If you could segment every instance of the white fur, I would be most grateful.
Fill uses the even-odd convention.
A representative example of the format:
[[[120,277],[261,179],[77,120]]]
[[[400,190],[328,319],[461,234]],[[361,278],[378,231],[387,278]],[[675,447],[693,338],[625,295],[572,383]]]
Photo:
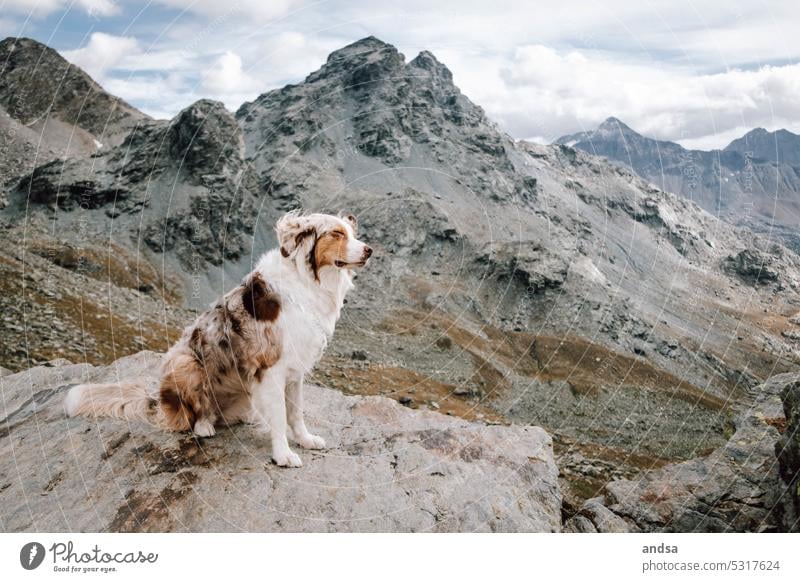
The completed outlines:
[[[214,427],[212,423],[207,419],[201,419],[194,424],[193,430],[196,435],[200,437],[208,437],[213,436],[216,432]]]
[[[313,240],[303,243],[286,258],[277,249],[268,252],[258,262],[256,269],[280,294],[282,301],[281,311],[276,323],[280,328],[283,345],[280,359],[264,376],[253,392],[254,413],[269,425],[274,461],[281,466],[300,467],[303,461],[288,447],[287,428],[297,443],[305,449],[321,449],[325,447],[324,439],[309,432],[303,419],[303,378],[318,362],[334,332],[347,292],[354,287],[350,269],[331,266],[321,268],[318,273],[319,280],[315,280],[313,273],[305,264]],[[350,234],[347,260],[355,264],[364,260],[365,244],[355,238],[352,228],[348,222],[332,216],[311,215],[328,223],[333,220],[347,229]]]

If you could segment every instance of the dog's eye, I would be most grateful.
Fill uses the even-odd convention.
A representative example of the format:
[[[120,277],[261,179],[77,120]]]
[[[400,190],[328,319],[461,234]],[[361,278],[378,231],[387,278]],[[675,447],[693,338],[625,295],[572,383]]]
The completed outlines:
[[[331,236],[335,238],[340,239],[344,237],[344,233],[343,233],[339,231],[332,231],[330,234]]]

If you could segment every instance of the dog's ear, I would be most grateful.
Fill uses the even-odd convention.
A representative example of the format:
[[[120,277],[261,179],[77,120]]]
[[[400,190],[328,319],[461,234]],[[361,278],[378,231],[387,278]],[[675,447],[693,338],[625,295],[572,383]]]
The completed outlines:
[[[355,236],[357,234],[358,224],[356,216],[352,214],[346,213],[341,213],[340,216],[343,220],[347,221],[351,226]]]
[[[309,219],[293,211],[283,216],[276,224],[276,229],[277,237],[280,248],[281,255],[286,258],[291,257],[307,236],[316,236],[316,229]]]

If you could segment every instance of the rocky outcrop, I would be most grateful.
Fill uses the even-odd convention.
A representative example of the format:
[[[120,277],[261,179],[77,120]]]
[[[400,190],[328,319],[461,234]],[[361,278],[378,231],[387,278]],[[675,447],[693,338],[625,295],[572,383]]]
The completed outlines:
[[[786,421],[783,433],[775,446],[775,450],[779,463],[780,474],[786,487],[785,494],[780,498],[779,502],[782,508],[781,518],[784,530],[794,532],[800,531],[800,377],[787,383],[781,393]]]
[[[68,213],[97,210],[115,221],[114,230],[124,230],[157,253],[173,252],[188,269],[208,265],[221,265],[224,260],[238,260],[247,248],[247,235],[252,235],[257,214],[258,181],[244,158],[244,142],[241,130],[233,117],[220,102],[201,100],[181,111],[171,122],[142,122],[126,136],[120,145],[106,148],[89,158],[58,159],[37,167],[18,181],[14,198],[16,205],[9,210],[23,212],[29,203]],[[153,192],[169,192],[168,197],[153,196]]]
[[[624,519],[614,513],[605,506],[601,498],[594,498],[586,501],[577,513],[567,520],[564,527],[564,532],[575,533],[627,533],[635,530]]]
[[[766,284],[777,281],[779,278],[778,274],[772,265],[771,258],[755,249],[745,249],[734,255],[732,255],[726,258],[725,264],[728,269],[750,284],[754,285],[759,284]]]
[[[109,419],[65,418],[61,402],[69,385],[85,381],[111,381],[121,377],[143,377],[153,382],[161,355],[144,351],[101,368],[60,362],[0,378],[4,407],[0,430],[0,513],[3,531],[455,531],[560,531],[561,501],[550,438],[541,428],[485,426],[431,412],[411,410],[383,397],[354,397],[313,385],[307,388],[308,422],[330,443],[327,451],[302,452],[304,467],[289,471],[270,464],[268,438],[254,428],[241,426],[219,431],[214,438],[198,440],[186,434],[165,433],[141,424]]]
[[[788,425],[783,410],[785,405],[788,414],[796,414],[796,388],[800,383],[798,374],[783,374],[772,378],[760,387],[760,395],[755,403],[742,412],[735,421],[735,431],[725,445],[708,455],[646,473],[637,480],[622,479],[608,483],[601,498],[589,500],[567,523],[567,529],[574,531],[620,531],[624,522],[631,531],[660,532],[724,532],[793,531],[797,528],[795,509],[798,464],[796,435],[789,427],[797,425],[797,416],[792,416]]]
[[[186,172],[188,177],[196,177],[200,175],[224,174],[233,176],[244,168],[244,144],[242,132],[232,115],[227,111],[221,102],[203,99],[181,111],[170,124],[167,142],[170,155],[173,160],[179,163]]]
[[[147,120],[148,116],[106,92],[82,70],[66,61],[58,52],[32,39],[11,37],[0,41],[0,209],[9,202],[4,185],[12,186],[20,176],[28,174],[36,167],[61,158],[85,158],[106,147],[117,145],[139,123]]]

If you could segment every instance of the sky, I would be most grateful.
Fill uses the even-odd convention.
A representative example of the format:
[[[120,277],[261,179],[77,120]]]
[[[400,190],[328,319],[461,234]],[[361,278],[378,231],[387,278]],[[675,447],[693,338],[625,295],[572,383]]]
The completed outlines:
[[[453,72],[455,85],[513,137],[547,143],[565,134],[592,129],[609,116],[616,116],[640,133],[699,149],[721,148],[753,127],[785,128],[800,134],[800,2],[748,0],[600,1],[551,0],[547,2],[392,0],[355,1],[235,0],[0,0],[0,36],[27,36],[46,43],[91,74],[107,90],[156,118],[168,118],[201,97],[221,100],[231,110],[269,90],[300,81],[324,63],[329,53],[370,34],[396,46],[409,59],[428,49]]]

